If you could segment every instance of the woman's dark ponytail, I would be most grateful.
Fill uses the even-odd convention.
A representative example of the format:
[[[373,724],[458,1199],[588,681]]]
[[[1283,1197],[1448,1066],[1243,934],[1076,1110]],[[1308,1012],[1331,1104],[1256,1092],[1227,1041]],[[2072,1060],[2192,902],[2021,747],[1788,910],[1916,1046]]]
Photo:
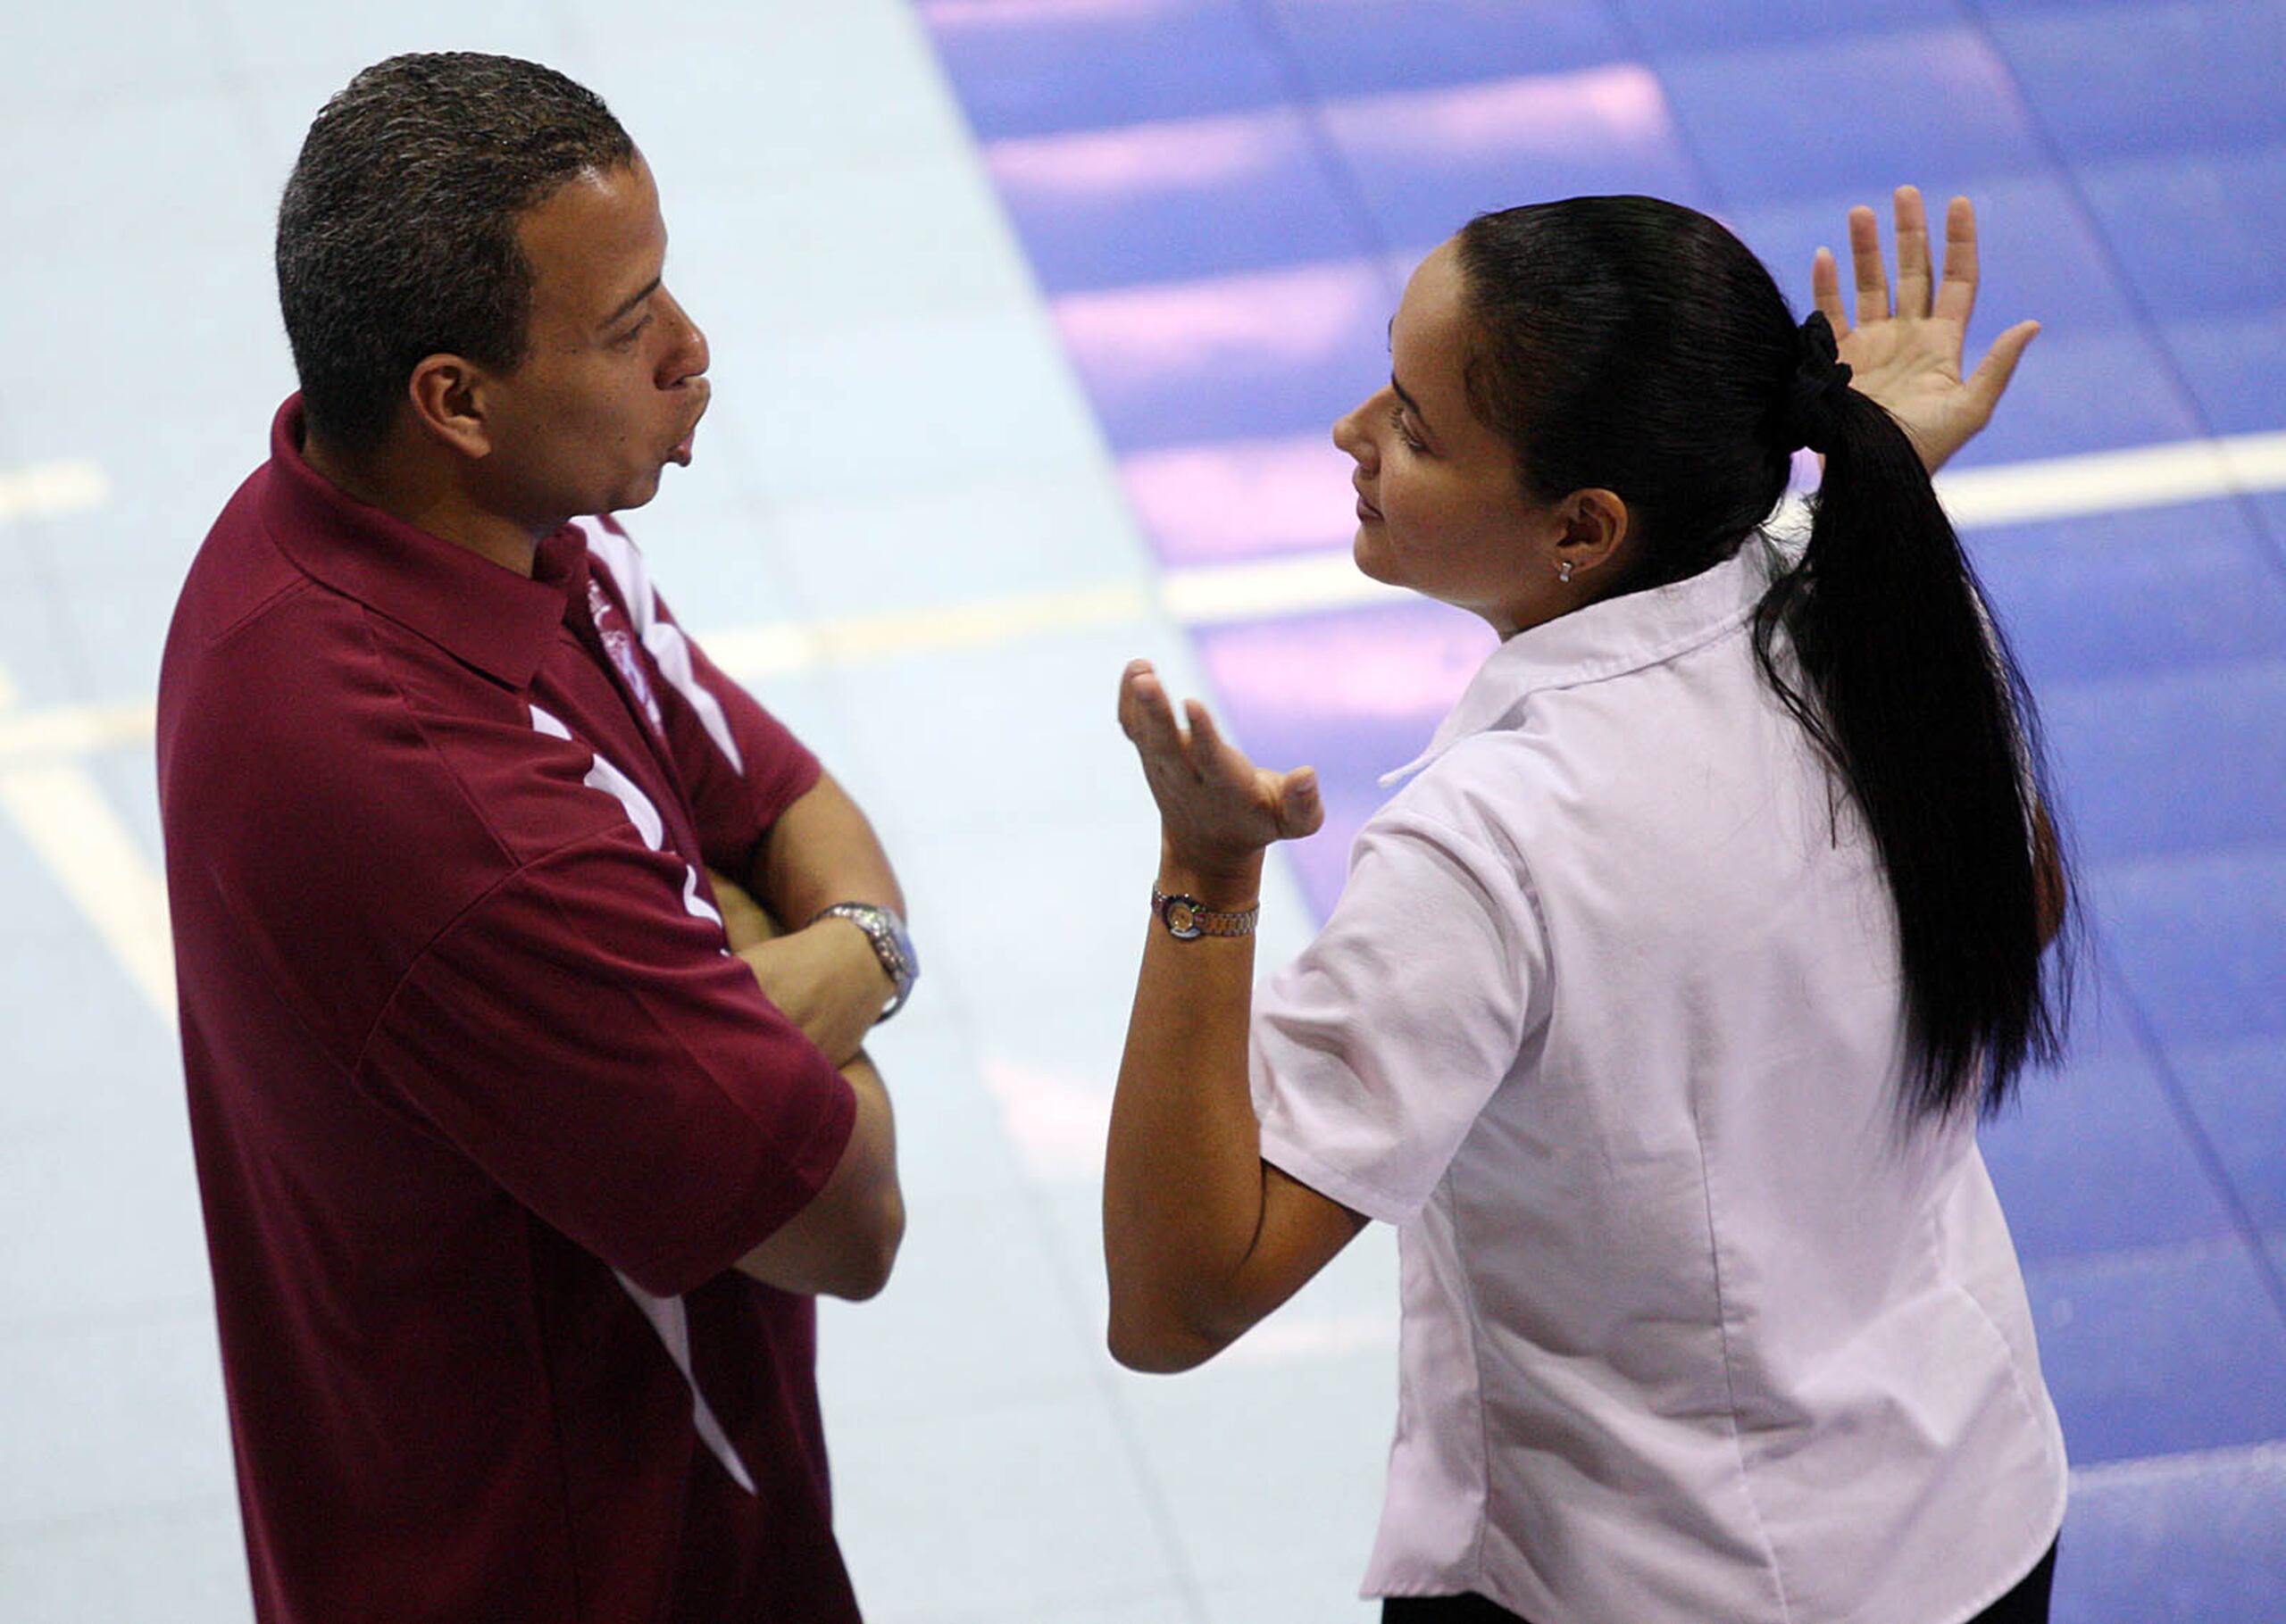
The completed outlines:
[[[1906,1079],[1908,1099],[1926,1112],[1999,1106],[2028,1058],[2052,1059],[2060,1048],[2061,996],[2051,1000],[2040,968],[2056,861],[2040,811],[2035,714],[2003,635],[1987,615],[1973,570],[1912,442],[1880,404],[1852,388],[1826,316],[1815,312],[1802,325],[1800,359],[1776,404],[1772,429],[1782,445],[1805,445],[1826,459],[1806,549],[1760,604],[1755,648],[1767,679],[1846,779],[1881,857],[1896,904],[1913,1059]],[[1809,691],[1790,679],[1775,647],[1782,627]]]
[[[1874,840],[1897,910],[1910,1053],[1905,1101],[1924,1113],[1998,1107],[2027,1061],[2057,1055],[2069,985],[2068,957],[2042,970],[2065,886],[2040,809],[2042,772],[2034,712],[2003,637],[1985,615],[1974,577],[1915,447],[1881,406],[1855,389],[1823,314],[1798,327],[1769,273],[1728,230],[1696,212],[1646,197],[1587,197],[1479,216],[1456,239],[1477,334],[1468,387],[1479,416],[1510,437],[1525,490],[1541,501],[1600,487],[1625,500],[1639,552],[1622,592],[1681,580],[1731,556],[1780,502],[1794,448],[1808,445],[1827,459],[1806,551],[1775,579],[1757,614],[1754,647],[1768,682],[1833,762]]]

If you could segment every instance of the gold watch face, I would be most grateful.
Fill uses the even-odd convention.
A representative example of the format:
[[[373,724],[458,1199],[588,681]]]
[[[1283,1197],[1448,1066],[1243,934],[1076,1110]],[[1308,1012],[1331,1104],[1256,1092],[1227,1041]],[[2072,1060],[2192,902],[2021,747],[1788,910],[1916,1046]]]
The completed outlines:
[[[1168,899],[1164,918],[1169,931],[1179,939],[1193,939],[1202,934],[1197,919],[1197,908],[1193,899],[1184,896],[1174,896]]]

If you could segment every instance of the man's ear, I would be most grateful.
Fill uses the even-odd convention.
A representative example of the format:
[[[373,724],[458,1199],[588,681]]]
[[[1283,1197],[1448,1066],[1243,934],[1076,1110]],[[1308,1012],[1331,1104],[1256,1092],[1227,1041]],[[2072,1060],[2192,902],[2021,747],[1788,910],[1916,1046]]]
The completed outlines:
[[[408,399],[416,432],[475,460],[488,455],[493,447],[487,413],[489,379],[484,369],[458,355],[439,353],[424,357],[414,366],[408,380]]]
[[[1630,512],[1623,500],[1608,489],[1595,487],[1574,491],[1557,506],[1562,529],[1556,544],[1556,555],[1560,564],[1568,562],[1573,567],[1565,575],[1584,575],[1609,566],[1622,553],[1630,536]]]

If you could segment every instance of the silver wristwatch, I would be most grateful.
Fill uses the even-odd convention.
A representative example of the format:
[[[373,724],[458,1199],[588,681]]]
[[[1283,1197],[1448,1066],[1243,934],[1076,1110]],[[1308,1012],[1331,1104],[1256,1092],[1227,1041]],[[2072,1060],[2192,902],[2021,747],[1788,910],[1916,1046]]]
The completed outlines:
[[[893,996],[876,1020],[885,1020],[904,1005],[919,974],[918,959],[905,926],[897,913],[887,908],[868,903],[847,902],[827,906],[812,918],[810,924],[831,916],[845,919],[857,925],[865,933],[883,969],[894,984]]]

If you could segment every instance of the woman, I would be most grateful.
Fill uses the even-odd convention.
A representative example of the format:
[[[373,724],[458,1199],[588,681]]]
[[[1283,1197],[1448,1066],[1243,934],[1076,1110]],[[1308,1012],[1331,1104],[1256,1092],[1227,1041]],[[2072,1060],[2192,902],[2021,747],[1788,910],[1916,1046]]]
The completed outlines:
[[[2066,1475],[2015,1259],[1973,1137],[2028,1061],[2055,1052],[2063,971],[2042,971],[2065,889],[2040,802],[2029,709],[1925,470],[1981,427],[2035,327],[2013,328],[1965,384],[1957,362],[1975,282],[1973,216],[1956,199],[1936,294],[1919,196],[1898,193],[1899,302],[1893,316],[1871,212],[1852,215],[1860,328],[1849,332],[1831,256],[1818,256],[1815,313],[1798,329],[1768,272],[1715,221],[1650,198],[1583,198],[1480,217],[1423,262],[1391,323],[1392,379],[1334,429],[1356,466],[1361,569],[1483,616],[1503,638],[1398,792],[1358,836],[1345,893],[1318,940],[1254,999],[1250,936],[1263,848],[1322,821],[1314,775],[1256,769],[1191,701],[1185,729],[1147,665],[1124,674],[1120,708],[1164,819],[1155,912],[1114,1110],[1104,1196],[1113,1352],[1136,1369],[1177,1370],[1207,1359],[1298,1288],[1372,1218],[1401,1226],[1401,1403],[1383,1520],[1366,1584],[1390,1618],[1529,1619],[1539,1624],[1781,1620],[1926,1624],[2043,1618]],[[1783,550],[1762,535],[1800,446],[1826,458],[1806,550]]]

